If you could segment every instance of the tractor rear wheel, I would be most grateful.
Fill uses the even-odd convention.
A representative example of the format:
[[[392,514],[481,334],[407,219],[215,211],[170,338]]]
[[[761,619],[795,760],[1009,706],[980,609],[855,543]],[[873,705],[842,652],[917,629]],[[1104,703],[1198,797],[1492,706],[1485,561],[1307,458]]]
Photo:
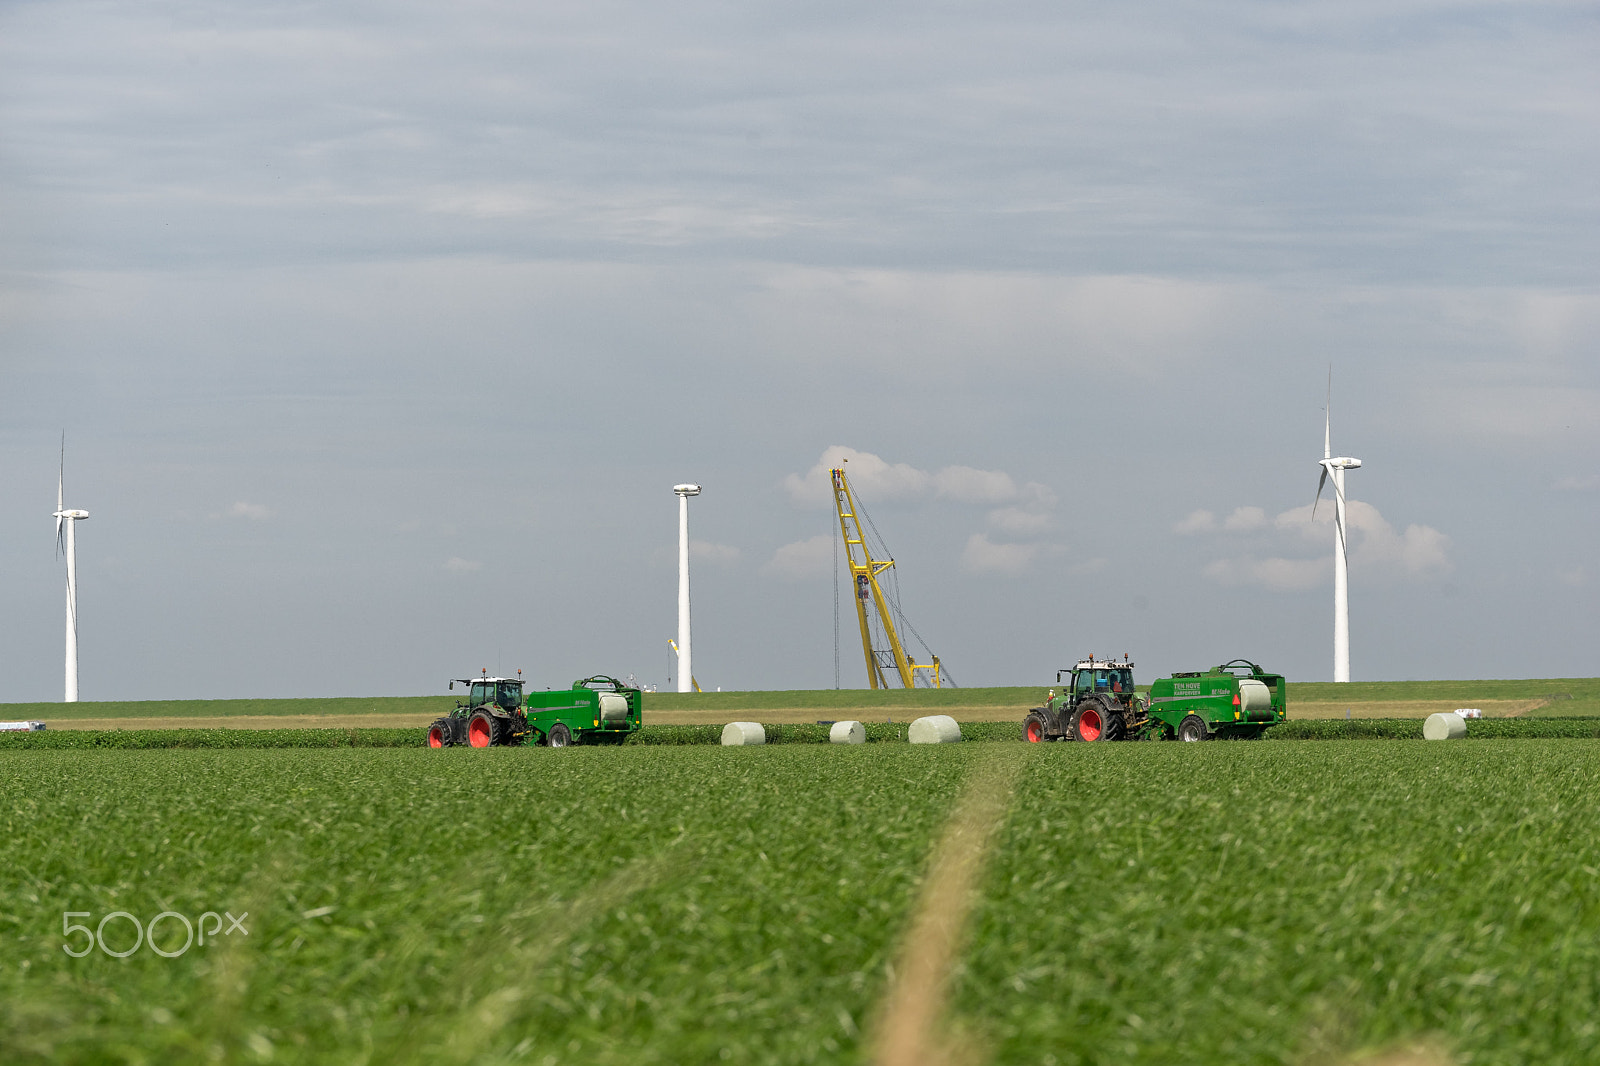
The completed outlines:
[[[1043,742],[1051,739],[1049,735],[1048,723],[1044,715],[1039,712],[1035,711],[1029,713],[1025,718],[1023,725],[1023,738],[1026,742],[1033,743]]]
[[[1177,732],[1177,736],[1180,741],[1191,742],[1203,741],[1207,739],[1207,731],[1205,723],[1199,716],[1191,714],[1186,717],[1180,722]]]
[[[1122,740],[1126,730],[1126,722],[1120,710],[1097,700],[1091,700],[1080,705],[1074,717],[1072,731],[1078,740],[1089,742]]]
[[[552,748],[559,748],[569,746],[572,741],[571,732],[565,724],[557,722],[553,725],[547,736],[547,745]]]
[[[492,746],[503,742],[501,723],[496,717],[487,711],[481,709],[474,713],[468,723],[468,742],[473,747],[480,748]]]

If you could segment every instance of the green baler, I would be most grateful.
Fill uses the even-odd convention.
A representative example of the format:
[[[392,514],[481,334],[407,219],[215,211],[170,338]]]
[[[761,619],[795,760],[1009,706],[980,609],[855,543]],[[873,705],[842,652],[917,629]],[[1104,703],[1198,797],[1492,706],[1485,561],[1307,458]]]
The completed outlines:
[[[641,693],[639,688],[628,686],[609,676],[597,675],[575,681],[570,689],[528,693],[525,700],[526,716],[532,742],[561,747],[573,742],[592,744],[620,744],[641,726]]]
[[[1148,723],[1143,731],[1155,739],[1203,740],[1212,737],[1259,737],[1269,726],[1285,720],[1287,685],[1283,676],[1269,673],[1247,660],[1237,659],[1204,672],[1177,673],[1152,683],[1148,700]]]

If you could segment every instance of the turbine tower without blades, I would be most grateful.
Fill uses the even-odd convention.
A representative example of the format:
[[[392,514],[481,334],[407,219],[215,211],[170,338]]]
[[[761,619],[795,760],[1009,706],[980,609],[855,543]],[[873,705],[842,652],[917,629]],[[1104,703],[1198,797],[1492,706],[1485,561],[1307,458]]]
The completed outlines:
[[[698,484],[682,483],[674,486],[673,491],[680,497],[679,522],[679,607],[677,651],[679,656],[678,671],[678,692],[693,692],[689,568],[688,498],[700,494],[702,488]]]
[[[1324,458],[1318,463],[1322,469],[1313,508],[1314,519],[1322,491],[1331,476],[1334,488],[1335,520],[1334,571],[1334,682],[1348,682],[1350,678],[1348,598],[1348,545],[1346,515],[1345,471],[1362,467],[1361,459],[1349,457],[1334,457],[1331,453],[1331,374],[1330,370],[1328,408],[1326,412]]]
[[[76,581],[75,526],[77,521],[89,518],[89,512],[79,509],[65,509],[64,504],[64,437],[63,433],[61,465],[58,477],[58,506],[55,512],[58,555],[65,554],[66,563],[65,689],[64,702],[78,702],[77,596]]]

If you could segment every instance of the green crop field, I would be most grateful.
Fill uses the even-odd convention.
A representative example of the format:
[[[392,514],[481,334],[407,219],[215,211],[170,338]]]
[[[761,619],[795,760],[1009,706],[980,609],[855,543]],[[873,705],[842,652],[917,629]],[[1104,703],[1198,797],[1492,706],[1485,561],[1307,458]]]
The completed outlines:
[[[645,721],[681,725],[721,724],[737,718],[787,724],[854,717],[867,722],[905,722],[924,714],[949,714],[965,722],[1020,721],[1027,708],[1041,703],[1053,673],[1037,686],[895,690],[844,689],[686,693],[648,693],[644,695]],[[140,728],[419,727],[454,706],[456,697],[448,694],[410,697],[351,697],[0,704],[0,720],[42,719],[55,728]],[[1290,718],[1417,718],[1459,706],[1480,706],[1487,717],[1600,717],[1600,678],[1514,680],[1363,682],[1344,684],[1290,681]]]
[[[1415,1040],[1458,1063],[1587,1063],[1600,1055],[1593,1005],[1600,990],[1600,858],[1592,823],[1600,792],[1600,740],[1492,740],[1455,744],[1361,742],[1218,744],[688,747],[632,746],[606,749],[0,750],[0,1062],[791,1063],[867,1061],[933,847],[967,781],[1005,765],[1015,788],[975,882],[978,892],[931,1037],[971,1063],[1340,1063]],[[159,913],[245,915],[242,928],[167,958],[136,942],[130,918],[102,920],[119,910],[146,924]],[[185,943],[181,919],[164,919],[154,945],[173,954]]]

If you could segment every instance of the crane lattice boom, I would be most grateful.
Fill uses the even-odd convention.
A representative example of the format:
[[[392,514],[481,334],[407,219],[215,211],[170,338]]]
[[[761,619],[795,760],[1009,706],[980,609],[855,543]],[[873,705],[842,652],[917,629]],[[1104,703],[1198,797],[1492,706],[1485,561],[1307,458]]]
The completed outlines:
[[[874,689],[889,688],[888,677],[895,676],[906,689],[915,687],[919,675],[934,688],[941,687],[940,658],[932,656],[932,664],[919,664],[906,655],[895,625],[889,601],[879,580],[880,575],[894,567],[893,558],[874,559],[863,531],[855,500],[844,469],[831,469],[835,499],[860,628],[870,687]],[[869,599],[875,608],[875,617],[868,614]]]

